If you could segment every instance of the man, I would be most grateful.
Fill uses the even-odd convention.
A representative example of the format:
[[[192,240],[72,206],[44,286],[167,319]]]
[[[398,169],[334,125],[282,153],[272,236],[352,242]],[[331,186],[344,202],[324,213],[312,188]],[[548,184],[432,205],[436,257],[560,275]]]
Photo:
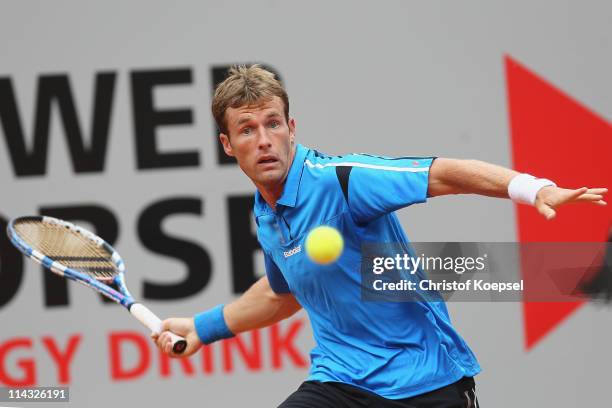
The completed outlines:
[[[255,66],[231,68],[229,77],[216,88],[212,108],[225,152],[236,159],[240,167],[257,187],[254,209],[258,230],[258,238],[264,253],[266,274],[238,299],[226,305],[221,305],[190,318],[175,318],[164,321],[163,328],[185,337],[189,345],[183,356],[189,356],[206,344],[246,331],[268,326],[290,316],[303,307],[309,315],[316,343],[311,353],[310,377],[280,407],[477,407],[473,377],[481,370],[474,354],[453,328],[444,302],[365,302],[361,300],[360,271],[362,243],[409,243],[394,213],[398,209],[439,195],[471,193],[512,199],[531,204],[547,219],[553,218],[559,205],[580,201],[606,205],[602,198],[607,189],[562,189],[551,182],[480,161],[437,158],[404,158],[392,159],[360,154],[330,157],[295,143],[295,120],[289,116],[289,102],[286,92],[271,72]],[[307,232],[322,224],[332,225],[341,232],[345,240],[344,252],[337,262],[326,267],[310,262],[302,250]],[[164,352],[172,355],[168,333],[152,337]]]

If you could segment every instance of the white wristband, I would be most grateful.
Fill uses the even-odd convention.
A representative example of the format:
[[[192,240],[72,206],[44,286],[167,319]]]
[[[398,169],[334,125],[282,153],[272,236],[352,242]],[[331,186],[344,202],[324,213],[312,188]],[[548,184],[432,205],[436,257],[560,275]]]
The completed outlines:
[[[546,179],[540,179],[528,174],[524,173],[513,178],[508,185],[508,196],[515,202],[524,203],[534,205],[536,200],[536,195],[541,188],[548,186],[557,186],[553,181]]]

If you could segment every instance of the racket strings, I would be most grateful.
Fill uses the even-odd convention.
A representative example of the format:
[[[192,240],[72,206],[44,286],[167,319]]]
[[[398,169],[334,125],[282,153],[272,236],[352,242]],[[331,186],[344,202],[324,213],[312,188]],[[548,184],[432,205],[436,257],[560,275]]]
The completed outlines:
[[[113,278],[119,272],[108,251],[96,242],[74,229],[58,224],[39,221],[24,221],[15,225],[15,230],[31,247],[57,262],[69,268],[88,274],[94,278],[104,280]]]

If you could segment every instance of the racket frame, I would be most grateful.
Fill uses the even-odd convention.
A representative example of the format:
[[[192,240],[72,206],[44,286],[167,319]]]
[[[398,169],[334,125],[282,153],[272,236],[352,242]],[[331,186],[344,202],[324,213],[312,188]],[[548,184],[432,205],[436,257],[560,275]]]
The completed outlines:
[[[135,301],[128,289],[125,282],[125,264],[118,252],[109,244],[101,238],[89,231],[72,223],[49,216],[25,216],[11,219],[7,227],[7,235],[14,246],[26,256],[53,272],[66,278],[80,283],[93,289],[126,308],[136,319],[155,332],[161,332],[161,321],[145,306]],[[22,239],[17,232],[14,223],[23,221],[32,221],[56,224],[81,234],[103,248],[111,254],[111,259],[119,272],[109,280],[99,280],[79,271],[66,266],[56,261],[33,248]],[[171,333],[173,340],[173,348],[176,354],[183,352],[186,346],[185,340]],[[117,285],[118,291],[108,285],[108,283]]]
[[[9,223],[7,229],[9,237],[14,246],[18,248],[22,253],[53,272],[60,275],[88,286],[129,309],[135,301],[126,286],[124,274],[125,270],[125,264],[120,256],[111,245],[89,231],[68,222],[51,217],[45,216],[29,216],[12,219]],[[108,283],[115,283],[119,291],[115,290],[107,284],[88,275],[66,266],[56,261],[33,248],[21,239],[14,226],[15,222],[24,221],[40,221],[55,224],[72,230],[83,235],[108,251],[111,255],[111,259],[119,271]]]

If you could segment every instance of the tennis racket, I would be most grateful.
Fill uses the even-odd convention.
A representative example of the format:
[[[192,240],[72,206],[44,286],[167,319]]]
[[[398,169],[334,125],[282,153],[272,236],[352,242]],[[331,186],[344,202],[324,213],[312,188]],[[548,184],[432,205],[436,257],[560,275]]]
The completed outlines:
[[[125,265],[119,254],[104,240],[87,230],[65,221],[45,216],[27,216],[12,219],[7,228],[7,233],[13,245],[25,255],[56,274],[88,286],[127,308],[134,317],[154,333],[161,334],[161,320],[143,304],[136,302],[126,287],[125,278]],[[170,332],[174,353],[179,354],[185,350],[187,344],[185,339]],[[118,291],[109,285],[116,285]]]

